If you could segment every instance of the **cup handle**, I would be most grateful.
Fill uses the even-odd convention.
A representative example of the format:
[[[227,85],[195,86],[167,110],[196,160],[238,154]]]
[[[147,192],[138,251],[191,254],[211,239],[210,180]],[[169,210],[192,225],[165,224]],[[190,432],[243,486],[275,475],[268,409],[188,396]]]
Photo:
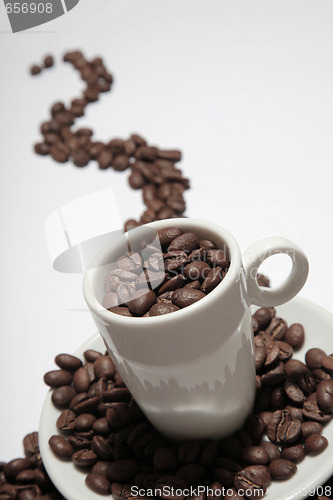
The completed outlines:
[[[243,261],[250,302],[261,307],[268,307],[280,305],[288,301],[296,295],[301,289],[305,283],[308,275],[309,265],[308,261],[303,251],[294,243],[287,239],[278,237],[262,239],[246,250],[243,256]],[[279,287],[271,289],[258,286],[256,277],[258,269],[264,260],[273,255],[281,253],[289,255],[292,261],[292,268],[290,273],[284,282]]]

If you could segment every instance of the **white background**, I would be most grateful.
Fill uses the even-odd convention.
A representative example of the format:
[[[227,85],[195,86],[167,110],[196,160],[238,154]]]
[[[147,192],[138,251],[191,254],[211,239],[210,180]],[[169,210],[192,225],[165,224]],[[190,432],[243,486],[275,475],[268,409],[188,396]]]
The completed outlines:
[[[182,168],[192,182],[192,189],[186,193],[187,215],[210,220],[230,229],[243,249],[262,237],[280,235],[292,239],[302,246],[309,258],[311,268],[308,282],[300,294],[333,312],[332,222],[333,204],[332,188],[333,54],[333,2],[324,0],[232,0],[188,0],[163,2],[154,0],[81,0],[77,7],[61,18],[38,28],[19,34],[11,34],[4,7],[0,5],[1,130],[0,184],[1,276],[0,299],[1,317],[0,362],[1,397],[0,461],[22,455],[21,439],[26,433],[37,429],[40,410],[46,391],[42,378],[44,372],[53,368],[53,357],[60,352],[71,352],[96,330],[85,307],[81,289],[82,276],[58,273],[52,269],[45,238],[45,220],[54,209],[81,196],[111,187],[117,197],[123,219],[141,214],[143,207],[140,193],[131,191],[127,184],[127,173],[100,172],[94,163],[82,170],[34,155],[31,144],[39,139],[38,126],[47,117],[50,103],[62,98],[66,103],[84,87],[75,70],[61,62],[61,56],[66,49],[82,48],[89,58],[101,54],[116,79],[111,93],[103,95],[99,103],[91,105],[79,124],[93,127],[98,138],[126,137],[132,132],[139,132],[152,143],[167,148],[180,147],[184,153]],[[56,67],[33,79],[28,73],[28,66],[49,52],[56,56]],[[279,268],[275,265],[275,276],[279,276]],[[112,218],[112,212],[100,216]]]

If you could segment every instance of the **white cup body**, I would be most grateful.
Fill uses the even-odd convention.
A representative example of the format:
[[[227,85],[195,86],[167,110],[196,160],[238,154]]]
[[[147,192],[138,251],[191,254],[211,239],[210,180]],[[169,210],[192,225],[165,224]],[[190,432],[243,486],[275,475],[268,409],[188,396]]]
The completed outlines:
[[[84,278],[84,295],[102,338],[124,381],[146,416],[157,429],[172,439],[219,438],[228,435],[240,427],[252,409],[255,395],[255,369],[250,308],[239,248],[233,237],[220,227],[205,221],[183,218],[151,223],[150,227],[155,230],[170,226],[181,227],[183,231],[195,232],[200,239],[212,239],[218,248],[227,247],[231,264],[223,281],[206,297],[191,306],[167,315],[149,318],[132,318],[120,316],[108,311],[101,306],[107,264],[126,252],[128,233],[102,250],[93,261]]]

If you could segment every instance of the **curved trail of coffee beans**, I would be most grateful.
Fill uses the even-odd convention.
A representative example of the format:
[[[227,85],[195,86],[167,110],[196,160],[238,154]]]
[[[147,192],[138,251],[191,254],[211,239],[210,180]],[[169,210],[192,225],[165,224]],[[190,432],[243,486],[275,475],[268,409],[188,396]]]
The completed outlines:
[[[237,493],[238,488],[251,488],[253,492],[259,487],[266,489],[272,480],[286,480],[296,472],[298,463],[308,454],[315,455],[326,449],[327,441],[321,434],[325,424],[333,417],[333,355],[328,355],[319,349],[311,349],[306,353],[305,363],[292,359],[293,350],[300,348],[304,340],[304,328],[298,324],[288,326],[284,320],[276,317],[274,308],[262,308],[253,315],[255,345],[257,394],[255,408],[244,427],[232,436],[219,441],[172,443],[157,432],[145,418],[117,373],[109,356],[89,350],[84,353],[84,362],[70,355],[60,354],[54,359],[59,369],[46,373],[44,380],[53,389],[52,398],[54,405],[62,411],[57,423],[60,435],[50,438],[50,445],[57,456],[73,461],[77,466],[91,469],[86,479],[87,486],[101,494],[112,494],[116,500],[126,500],[131,498],[128,481],[149,488],[167,485],[183,488],[191,484],[209,485],[216,492],[223,486],[234,491],[227,498],[236,500],[241,498]],[[141,189],[147,209],[138,221],[130,220],[125,223],[125,229],[158,219],[182,216],[185,210],[183,191],[189,187],[189,182],[175,166],[181,157],[180,151],[169,151],[147,146],[147,142],[135,133],[127,140],[114,139],[106,144],[92,140],[92,129],[71,130],[76,118],[83,115],[86,105],[98,99],[100,93],[111,89],[112,77],[107,71],[100,57],[88,62],[79,51],[65,54],[64,60],[70,62],[80,73],[87,86],[82,96],[73,100],[67,109],[62,102],[54,104],[51,109],[51,119],[40,126],[44,141],[35,145],[36,154],[49,155],[60,163],[70,160],[79,168],[96,159],[100,169],[131,170],[129,182],[132,189]],[[65,500],[53,485],[44,468],[39,450],[38,433],[34,431],[23,439],[25,456],[6,463],[0,461],[0,500]],[[257,281],[263,286],[269,286],[269,280],[260,274]],[[324,486],[323,492],[333,490],[332,477]],[[326,496],[316,496],[317,500],[328,500]],[[271,441],[262,441],[265,432]],[[31,74],[40,73],[35,68]],[[202,494],[199,500],[207,500]]]

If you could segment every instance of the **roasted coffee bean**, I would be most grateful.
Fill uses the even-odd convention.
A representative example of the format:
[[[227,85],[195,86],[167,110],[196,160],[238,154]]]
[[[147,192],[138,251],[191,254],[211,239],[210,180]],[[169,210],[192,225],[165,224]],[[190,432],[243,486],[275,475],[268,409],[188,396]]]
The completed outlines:
[[[186,232],[188,233],[181,234],[173,239],[169,245],[168,250],[169,252],[176,251],[188,251],[190,252],[199,247],[199,242],[197,237],[194,233]]]
[[[303,413],[306,418],[313,421],[324,424],[331,420],[332,416],[332,415],[326,413],[320,409],[317,403],[317,399],[313,400],[309,399],[304,402],[303,409]]]
[[[185,286],[184,284],[184,288],[189,288],[198,289],[198,291],[201,287],[201,285],[200,281],[197,280],[186,284]],[[203,282],[202,287],[204,284]],[[204,291],[203,289],[202,291]],[[206,293],[205,291],[204,293]]]
[[[333,375],[333,354],[328,355],[330,356],[323,356],[321,360],[322,368],[328,372],[332,373]]]
[[[255,358],[256,370],[258,370],[261,368],[265,361],[266,357],[266,347],[264,346],[255,346]]]
[[[292,446],[284,448],[281,453],[281,457],[284,459],[288,460],[295,463],[296,464],[300,463],[305,457],[306,453],[303,445],[301,444],[297,444]]]
[[[177,478],[178,477],[184,480],[187,485],[196,484],[198,484],[203,477],[205,473],[205,470],[203,466],[199,464],[195,463],[191,463],[183,466],[178,469],[175,474]]]
[[[286,402],[285,392],[283,388],[281,387],[276,387],[272,390],[271,397],[271,407],[273,411],[279,410],[280,409],[284,409]]]
[[[194,261],[187,264],[184,268],[184,274],[189,280],[193,281],[198,280],[202,281],[207,277],[211,270],[211,268],[207,263],[199,261]]]
[[[62,386],[55,389],[52,393],[51,399],[56,408],[60,409],[64,409],[68,407],[68,406],[75,396],[76,395],[76,391],[75,390],[72,386],[66,385],[67,386]]]
[[[73,380],[74,388],[75,388],[77,392],[87,392],[89,388],[90,382],[88,373],[86,367],[82,366],[74,373]]]
[[[43,156],[45,156],[49,154],[49,146],[44,142],[39,142],[34,145],[34,150],[36,154]]]
[[[306,399],[306,398],[303,392],[296,383],[288,380],[284,383],[284,390],[290,400],[295,406],[302,405]]]
[[[267,453],[269,457],[269,461],[271,462],[271,461],[276,459],[281,458],[281,454],[279,448],[273,443],[269,441],[263,441],[260,443],[260,447],[264,449]]]
[[[172,300],[173,304],[180,308],[183,308],[188,306],[196,302],[204,297],[205,297],[205,295],[202,291],[191,288],[183,288],[175,291],[173,295]]]
[[[256,322],[257,326],[256,331],[260,331],[265,330],[267,326],[268,326],[272,319],[272,316],[270,308],[266,308],[264,307],[259,309],[253,314],[253,318]]]
[[[127,482],[134,478],[138,470],[138,467],[135,461],[130,459],[123,460],[119,460],[112,462],[108,470],[108,478],[113,482]]]
[[[67,460],[71,458],[73,454],[73,448],[71,444],[63,437],[58,435],[53,435],[49,440],[49,444],[54,454],[59,458],[63,459],[67,459]]]
[[[94,363],[98,357],[102,356],[102,352],[101,354],[100,352],[90,349],[88,350],[87,350],[83,353],[85,360],[89,362]]]
[[[97,397],[92,397],[85,399],[81,402],[77,404],[73,407],[73,411],[78,415],[85,413],[95,412],[99,404],[99,398]]]
[[[112,403],[127,402],[131,401],[131,394],[127,388],[126,387],[122,388],[120,387],[116,387],[118,388],[113,388],[103,393],[103,397],[104,401]]]
[[[193,441],[188,441],[190,442],[186,442],[179,446],[177,453],[177,459],[180,464],[186,464],[191,463],[196,461],[199,455],[200,451],[200,446],[199,442]]]
[[[299,386],[304,393],[308,395],[312,393],[315,389],[315,381],[309,370],[305,364],[300,361],[293,359],[291,359],[286,362],[285,366],[285,370],[288,378],[295,381]]]
[[[269,470],[266,466],[261,465],[247,466],[235,475],[234,483],[237,490],[241,489],[247,492],[247,497],[251,499],[259,498],[263,498],[265,494],[266,490],[269,485],[271,481],[271,476]]]
[[[287,325],[286,321],[281,318],[276,318],[276,317],[271,320],[271,321],[267,328],[266,327],[266,332],[270,334],[274,340],[282,340],[284,337],[287,330]]]
[[[55,362],[60,368],[72,372],[70,371],[75,371],[82,366],[82,361],[78,358],[74,356],[67,354],[60,354],[55,357]]]
[[[16,477],[20,472],[31,468],[30,462],[29,462],[28,458],[19,458],[12,460],[4,465],[3,471],[5,475],[7,481],[14,481]]]
[[[105,475],[95,473],[91,473],[86,476],[85,482],[88,487],[93,491],[98,494],[102,495],[106,495],[110,494],[111,490],[111,484],[110,482]]]
[[[68,433],[72,431],[76,428],[76,424],[75,422],[76,416],[74,412],[68,409],[65,409],[60,415],[57,420],[56,427],[57,425],[58,431],[59,430],[65,433]]]
[[[160,476],[155,483],[155,488],[160,490],[159,494],[159,498],[166,500],[185,500],[185,495],[181,493],[185,489],[187,485],[185,481],[180,477],[168,475]]]
[[[267,372],[262,375],[262,380],[264,385],[270,386],[274,386],[279,384],[281,383],[285,380],[286,376],[285,371],[285,366],[283,362],[281,360],[281,362],[276,365],[278,366],[276,366]]]
[[[0,500],[17,500],[18,496],[18,492],[17,487],[11,484],[7,484],[0,486]],[[37,73],[33,73],[31,74],[35,74]]]
[[[75,435],[71,435],[68,437],[68,441],[73,448],[74,451],[76,451],[84,449],[89,449],[91,445],[91,441],[88,439],[84,437]]]
[[[186,284],[186,280],[184,276],[180,274],[178,274],[167,281],[160,287],[158,291],[158,295],[160,296],[167,292],[176,290],[177,289],[182,287],[185,282]],[[157,301],[159,301],[158,298]]]
[[[45,56],[43,60],[44,64],[45,67],[48,68],[52,67],[54,64],[54,60],[52,55],[49,55]]]
[[[268,452],[263,448],[260,446],[251,446],[247,448],[244,448],[242,451],[241,457],[243,461],[249,464],[256,465],[266,465],[269,463],[270,459]]]
[[[106,420],[108,424],[112,429],[116,429],[125,427],[129,424],[130,420],[130,414],[128,408],[124,405],[120,403],[114,403],[113,406],[106,411]]]
[[[207,294],[211,292],[222,280],[225,274],[221,267],[217,266],[216,267],[210,270],[206,277],[201,286],[201,291],[202,291]]]
[[[309,435],[314,434],[319,434],[323,431],[323,427],[320,423],[312,421],[302,422],[301,427],[302,439],[305,440]]]
[[[175,455],[173,451],[169,448],[159,448],[155,453],[153,457],[153,463],[157,470],[160,471],[172,470],[173,469],[177,466],[177,460]]]
[[[96,420],[95,416],[89,413],[81,413],[75,420],[75,430],[79,432],[85,432],[90,430]],[[74,416],[75,418],[75,413]]]
[[[180,308],[175,305],[171,303],[161,302],[156,303],[158,304],[153,305],[149,311],[149,316],[151,317],[158,316],[171,313],[172,312],[178,311]]]
[[[225,497],[223,497],[227,500],[242,500],[244,497],[238,494],[238,492],[234,489],[236,488],[228,488],[226,491]],[[202,499],[201,499],[199,500],[204,500]]]
[[[286,410],[279,410],[274,412],[267,427],[267,435],[271,442],[278,444],[287,444],[294,443],[298,438],[300,434],[301,430],[301,422],[298,420],[294,420]]]
[[[66,370],[52,370],[54,371],[47,372],[44,376],[44,382],[51,387],[55,387],[54,388],[62,386],[69,385],[72,383],[73,377],[72,373]]]
[[[94,362],[94,371],[97,378],[101,378],[112,379],[115,374],[115,368],[113,363],[111,359],[108,355],[104,356],[101,356],[97,358]]]
[[[132,315],[129,310],[128,307],[123,307],[118,306],[111,308],[110,311],[116,314],[129,317],[132,317]]]
[[[37,432],[33,432],[28,434],[24,437],[23,442],[24,451],[27,457],[28,457],[35,454],[39,452],[39,445],[38,434]]]
[[[113,156],[112,152],[109,149],[105,148],[98,154],[97,159],[97,160],[99,168],[103,170],[108,168],[110,167],[112,162]]]
[[[277,364],[278,361],[280,356],[280,351],[278,346],[274,343],[270,346],[268,345],[266,349],[266,357],[264,363],[265,368],[270,368]]]
[[[102,436],[98,435],[96,435],[92,438],[91,445],[92,449],[96,454],[99,457],[104,460],[108,460],[113,458],[113,455],[112,448],[108,442],[107,439]]]
[[[282,361],[286,361],[292,357],[293,353],[293,349],[291,345],[284,341],[276,341],[276,344],[279,348],[279,359]]]
[[[296,350],[301,348],[304,342],[305,334],[303,325],[302,325],[298,323],[293,323],[287,330],[284,337],[285,342],[286,342],[292,346]]]
[[[283,458],[277,459],[272,461],[269,465],[269,470],[273,479],[278,480],[284,480],[288,479],[294,475],[297,471],[297,467],[294,462]]]
[[[209,249],[207,252],[207,262],[211,264],[211,265],[218,266],[222,268],[225,268],[229,266],[229,259],[227,255],[224,251],[217,249]]]
[[[326,438],[320,434],[312,434],[306,438],[305,441],[305,448],[308,454],[311,455],[315,455],[319,454],[323,451],[325,450],[328,445],[328,442]]]
[[[145,292],[140,296],[128,302],[128,308],[132,315],[138,316],[142,316],[147,312],[149,311],[152,306],[156,303],[156,294],[151,290],[147,291],[149,292]]]
[[[312,370],[315,369],[320,368],[322,367],[321,362],[322,358],[327,355],[324,351],[318,348],[313,348],[309,350],[308,350],[305,356],[305,361],[308,368]]]
[[[251,438],[254,445],[258,444],[261,440],[262,437],[265,430],[265,425],[262,419],[257,415],[251,415],[246,421],[244,427],[245,430]]]
[[[96,463],[98,459],[97,455],[96,454],[93,450],[87,449],[82,449],[73,453],[72,458],[73,463],[78,466],[81,467],[90,467]]]
[[[317,383],[319,381],[326,380],[330,380],[331,378],[330,374],[328,372],[321,369],[316,369],[311,371],[312,376],[316,379]]]
[[[41,67],[37,65],[32,65],[34,66],[31,66],[30,70],[30,74],[34,76],[40,73],[41,73]]]
[[[320,409],[326,413],[333,413],[333,380],[331,379],[329,380],[324,380],[320,382],[317,386],[316,391],[317,399],[317,403]]]

